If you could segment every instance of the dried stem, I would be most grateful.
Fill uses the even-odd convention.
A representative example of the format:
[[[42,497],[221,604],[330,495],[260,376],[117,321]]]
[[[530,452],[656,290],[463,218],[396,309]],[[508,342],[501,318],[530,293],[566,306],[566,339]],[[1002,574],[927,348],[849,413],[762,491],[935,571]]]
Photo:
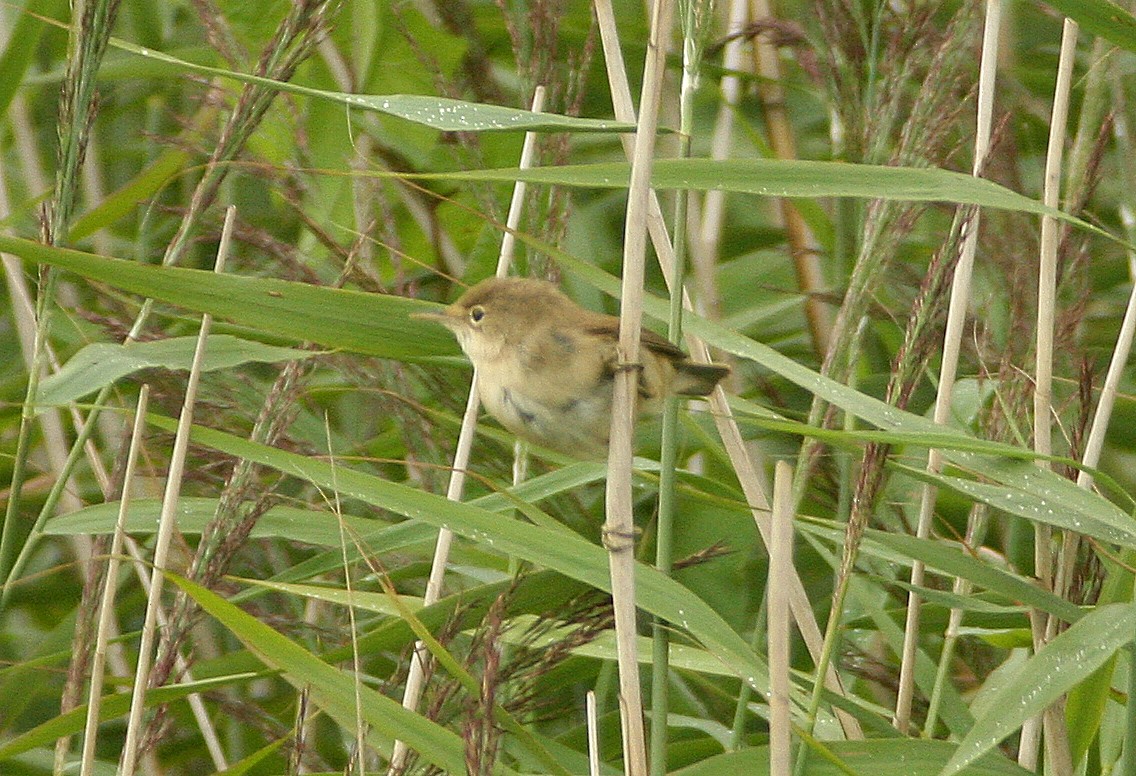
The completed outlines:
[[[618,351],[623,368],[615,374],[605,507],[604,542],[609,554],[620,682],[620,696],[625,745],[624,757],[629,776],[646,776],[647,764],[638,663],[634,574],[635,566],[632,479],[632,459],[634,411],[638,384],[638,365],[640,343],[650,182],[667,47],[673,19],[673,1],[657,0],[651,5],[651,20],[629,190],[625,223]],[[677,286],[673,293],[682,294]]]
[[[156,636],[156,628],[169,547],[176,528],[176,516],[194,411],[207,339],[212,323],[212,315],[204,314],[201,320],[199,335],[186,387],[185,396],[172,450],[153,557],[154,574],[151,580],[134,681],[132,699],[120,769],[123,776],[133,776],[141,748],[142,716],[145,705],[144,696],[150,684],[151,655]],[[215,273],[223,272],[231,241],[235,208],[229,207],[214,268]]]

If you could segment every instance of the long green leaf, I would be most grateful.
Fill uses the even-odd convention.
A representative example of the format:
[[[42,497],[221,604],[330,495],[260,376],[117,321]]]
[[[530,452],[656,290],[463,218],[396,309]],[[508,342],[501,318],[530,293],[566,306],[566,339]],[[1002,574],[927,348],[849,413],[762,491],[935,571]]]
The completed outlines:
[[[370,726],[372,743],[388,753],[394,739],[403,740],[425,759],[450,773],[464,772],[464,743],[456,734],[403,707],[395,701],[359,683],[359,679],[328,664],[276,631],[210,591],[183,578],[171,575],[172,580],[201,606],[204,611],[225,626],[268,666],[278,669],[288,681],[298,688],[308,690],[316,704],[347,730],[354,730],[357,723],[356,694],[360,697],[361,722]],[[494,772],[508,774],[511,770],[499,765]]]
[[[555,132],[634,132],[634,124],[608,120],[572,117],[425,95],[365,95],[323,90],[191,62],[112,37],[110,45],[168,67],[179,75],[191,72],[272,88],[281,91],[333,102],[352,108],[386,114],[442,131],[473,132],[516,131]]]
[[[1085,612],[1072,603],[1038,587],[1029,580],[981,560],[955,546],[950,546],[938,541],[870,529],[865,532],[864,552],[871,552],[873,546],[888,547],[907,559],[920,560],[933,570],[970,581],[979,588],[994,591],[1024,605],[1033,607],[1054,615],[1067,622],[1077,622]]]
[[[651,184],[655,189],[717,190],[771,197],[850,197],[921,202],[941,202],[971,205],[1051,216],[1112,240],[1117,238],[1089,223],[985,179],[938,168],[915,168],[805,160],[788,160],[761,158],[719,160],[697,159],[660,159],[653,164]],[[514,168],[445,172],[407,176],[424,180],[523,181],[542,184],[607,189],[626,189],[630,175],[630,164],[613,162],[525,169]]]
[[[1042,0],[1047,4],[1079,24],[1085,32],[1105,39],[1131,52],[1136,52],[1136,18],[1127,10],[1108,0]]]
[[[1109,604],[1097,608],[1047,644],[1024,664],[987,702],[987,710],[976,722],[942,770],[939,776],[952,776],[983,755],[1016,730],[1028,719],[1039,714],[1062,695],[1087,678],[1133,638],[1136,627],[1136,606],[1129,604]]]
[[[924,776],[937,772],[956,749],[950,742],[912,739],[883,739],[863,741],[826,741],[824,746],[854,773],[876,776]],[[749,776],[768,776],[770,772],[768,746],[760,746],[727,753],[706,759],[694,765],[673,772],[673,776],[735,776],[740,773]],[[967,768],[964,772],[968,776],[1025,776],[1030,773],[1001,755],[989,755]],[[808,776],[836,776],[850,772],[815,755],[808,760]]]
[[[1089,493],[1066,480],[1070,487],[1061,488],[1057,493],[1057,477],[1046,483],[1055,490],[1039,491],[1023,486],[1039,468],[1031,464],[1019,461],[1017,470],[1005,465],[1000,471],[983,471],[998,483],[994,484],[949,475],[933,474],[924,470],[904,466],[900,468],[913,477],[959,493],[977,502],[985,503],[1008,514],[1016,515],[1037,522],[1072,531],[1136,549],[1136,523],[1117,508],[1100,498],[1076,498]]]
[[[1049,613],[1069,623],[1079,620],[1085,612],[1073,603],[1039,587],[1030,579],[983,561],[956,544],[933,538],[923,539],[908,535],[870,529],[865,532],[861,552],[891,564],[908,565],[914,560],[922,561],[929,569],[939,573],[968,580],[978,588],[991,591],[1008,600]],[[838,524],[812,519],[798,520],[798,530],[812,536],[835,548],[842,547],[846,528]]]
[[[68,6],[63,0],[40,0],[36,4],[36,14],[20,13],[7,38],[7,45],[0,57],[0,73],[4,74],[0,81],[0,115],[9,116],[8,107],[23,83],[26,70],[35,57],[49,19],[66,14]],[[57,25],[64,26],[66,21],[56,21]]]
[[[0,762],[16,755],[33,749],[52,745],[58,738],[73,735],[83,730],[87,714],[87,706],[85,704],[56,716],[0,744]],[[190,695],[221,689],[263,678],[262,674],[230,675],[152,689],[146,692],[144,702],[147,708],[180,700]],[[99,710],[99,721],[105,721],[124,716],[129,712],[131,701],[131,692],[109,694],[102,698]]]
[[[198,337],[177,337],[161,340],[121,344],[93,343],[84,347],[67,361],[60,371],[42,380],[36,405],[60,405],[97,391],[136,371],[151,368],[174,370],[189,370]],[[208,338],[208,345],[202,369],[206,371],[229,369],[250,362],[264,363],[305,359],[313,356],[313,352],[264,344],[227,335],[213,335]]]
[[[271,335],[400,360],[427,360],[459,352],[453,337],[438,325],[408,318],[409,313],[433,309],[434,305],[401,297],[316,286],[279,280],[216,274],[212,272],[174,267],[159,267],[44,245],[0,234],[0,249],[29,261],[56,266],[130,292],[222,318]]]
[[[184,174],[192,158],[190,152],[180,149],[171,149],[164,152],[143,168],[132,178],[118,189],[107,196],[97,205],[80,216],[71,226],[68,235],[70,241],[77,242],[99,230],[138,210],[141,203],[149,202],[152,197],[178,175]]]
[[[196,443],[251,460],[330,489],[337,489],[341,494],[453,532],[517,558],[545,567],[610,593],[607,555],[603,549],[572,533],[500,518],[492,512],[343,467],[334,469],[326,462],[256,444],[219,431],[195,427],[192,437]],[[767,667],[751,648],[711,607],[673,579],[647,566],[637,566],[637,605],[685,630],[726,664],[738,677],[762,691],[767,687]],[[151,424],[172,430],[171,420],[151,415]]]
[[[339,547],[341,540],[338,519],[332,513],[280,505],[271,508],[259,518],[250,535],[256,539],[277,538],[316,546]],[[342,519],[349,531],[365,540],[375,553],[391,552],[433,538],[428,528],[403,522],[391,525],[381,521],[344,514]],[[108,534],[114,532],[120,502],[105,502],[51,518],[45,524],[44,535],[88,535]],[[188,535],[199,534],[215,515],[219,501],[215,498],[181,497],[176,510],[179,532]],[[161,499],[137,499],[131,501],[126,520],[125,531],[133,535],[147,535],[157,531],[157,519],[161,505]]]

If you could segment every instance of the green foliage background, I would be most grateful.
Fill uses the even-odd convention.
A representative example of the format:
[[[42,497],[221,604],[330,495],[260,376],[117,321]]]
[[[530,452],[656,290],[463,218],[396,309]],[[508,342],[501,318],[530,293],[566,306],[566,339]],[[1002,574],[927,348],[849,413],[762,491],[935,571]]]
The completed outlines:
[[[603,772],[621,771],[607,554],[600,543],[605,466],[533,450],[527,481],[511,489],[512,439],[490,420],[480,425],[463,502],[443,498],[471,372],[446,331],[408,317],[494,271],[513,181],[529,180],[515,272],[555,278],[584,306],[617,312],[627,171],[591,7],[585,2],[88,2],[115,14],[107,51],[80,55],[77,41],[98,39],[99,20],[75,21],[63,0],[31,0],[0,7],[0,209],[6,288],[0,321],[0,480],[6,513],[0,557],[0,773],[55,773],[79,759],[97,599],[121,496],[125,440],[142,383],[153,392],[127,526],[146,567],[200,314],[214,315],[171,559],[173,571],[142,768],[167,774],[342,772],[362,739],[367,772],[384,771],[396,738],[415,749],[414,772],[588,772],[584,693],[596,691]],[[1017,773],[1020,728],[1055,702],[1065,725],[1046,729],[1078,773],[1136,772],[1136,757],[1124,754],[1132,641],[1133,475],[1132,370],[1125,369],[1093,492],[1072,484],[1131,288],[1132,70],[1136,25],[1126,11],[1101,0],[1007,6],[988,181],[970,177],[982,7],[956,3],[846,4],[821,0],[783,5],[746,34],[778,38],[784,100],[799,159],[778,158],[765,78],[722,67],[726,8],[717,8],[693,115],[692,159],[661,162],[654,173],[669,215],[675,190],[728,193],[719,239],[693,244],[692,292],[701,310],[685,326],[735,366],[729,401],[764,479],[777,459],[797,465],[797,571],[823,628],[846,547],[860,551],[832,630],[841,636],[834,662],[847,694],[808,713],[817,668],[803,645],[793,642],[795,753],[808,773]],[[694,775],[768,770],[767,557],[737,475],[704,407],[682,413],[674,578],[653,569],[659,447],[657,423],[642,428],[636,500],[639,608],[673,627],[666,770]],[[1031,442],[1039,214],[1060,217],[1052,472],[1037,468]],[[120,574],[93,773],[117,772],[146,596],[128,563]],[[931,424],[950,276],[968,206],[982,208],[976,268],[950,425]],[[1060,12],[1082,23],[1060,213],[1040,202],[1061,25]],[[899,734],[892,720],[912,561],[926,563],[912,730]],[[775,196],[789,197],[812,234],[823,285],[803,288]],[[420,713],[399,706],[412,646],[431,633],[437,666]],[[617,2],[618,35],[636,95],[647,35],[643,3]],[[1035,545],[1075,536],[1069,590],[1036,585]],[[458,535],[440,603],[421,606],[438,527]],[[659,155],[677,154],[679,55],[670,58]],[[726,157],[709,159],[727,76],[741,77]],[[647,325],[665,331],[667,289],[656,265],[648,269]],[[225,209],[236,207],[235,242],[224,273],[212,273]],[[913,536],[926,481],[940,488],[931,537]],[[525,129],[540,133],[538,168],[516,170]],[[1050,644],[1034,655],[1030,627],[1051,614],[1059,625]],[[804,311],[819,300],[833,346],[826,355]],[[845,741],[834,707],[855,716],[868,740]],[[549,88],[548,116],[524,111],[536,83]],[[60,99],[84,78],[93,90],[69,115]],[[81,166],[56,151],[89,132]],[[93,415],[90,449],[74,448],[78,419]],[[861,541],[844,526],[857,508],[870,524]],[[944,636],[952,607],[965,613],[957,640]],[[943,450],[945,470],[926,473],[927,449]],[[968,517],[989,520],[984,537],[968,536]],[[194,718],[186,697],[196,693],[210,724]],[[1047,749],[1044,768],[1068,773]]]

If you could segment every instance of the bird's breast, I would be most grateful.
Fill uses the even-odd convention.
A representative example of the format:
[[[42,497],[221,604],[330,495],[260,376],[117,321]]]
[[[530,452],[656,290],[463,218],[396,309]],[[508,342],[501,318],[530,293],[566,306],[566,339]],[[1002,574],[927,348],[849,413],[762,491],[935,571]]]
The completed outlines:
[[[553,385],[523,378],[507,379],[508,370],[496,373],[491,369],[486,372],[478,371],[479,395],[487,411],[507,429],[521,438],[549,448],[580,456],[599,454],[606,447],[609,429],[612,389],[610,381],[601,381],[588,385],[572,385],[569,378],[563,374]]]

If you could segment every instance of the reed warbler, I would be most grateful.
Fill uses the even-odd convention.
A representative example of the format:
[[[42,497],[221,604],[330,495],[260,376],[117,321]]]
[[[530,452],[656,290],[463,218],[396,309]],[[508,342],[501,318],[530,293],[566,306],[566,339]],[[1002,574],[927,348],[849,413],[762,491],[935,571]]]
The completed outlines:
[[[534,279],[492,277],[472,286],[455,302],[439,312],[419,313],[413,317],[436,321],[452,330],[477,373],[479,398],[489,413],[511,432],[525,440],[579,458],[593,458],[606,454],[610,427],[614,376],[618,368],[618,317],[582,309],[550,282]],[[639,376],[636,415],[659,412],[667,395],[698,397],[708,395],[729,372],[728,366],[693,363],[680,348],[654,332],[643,329],[638,369]]]

